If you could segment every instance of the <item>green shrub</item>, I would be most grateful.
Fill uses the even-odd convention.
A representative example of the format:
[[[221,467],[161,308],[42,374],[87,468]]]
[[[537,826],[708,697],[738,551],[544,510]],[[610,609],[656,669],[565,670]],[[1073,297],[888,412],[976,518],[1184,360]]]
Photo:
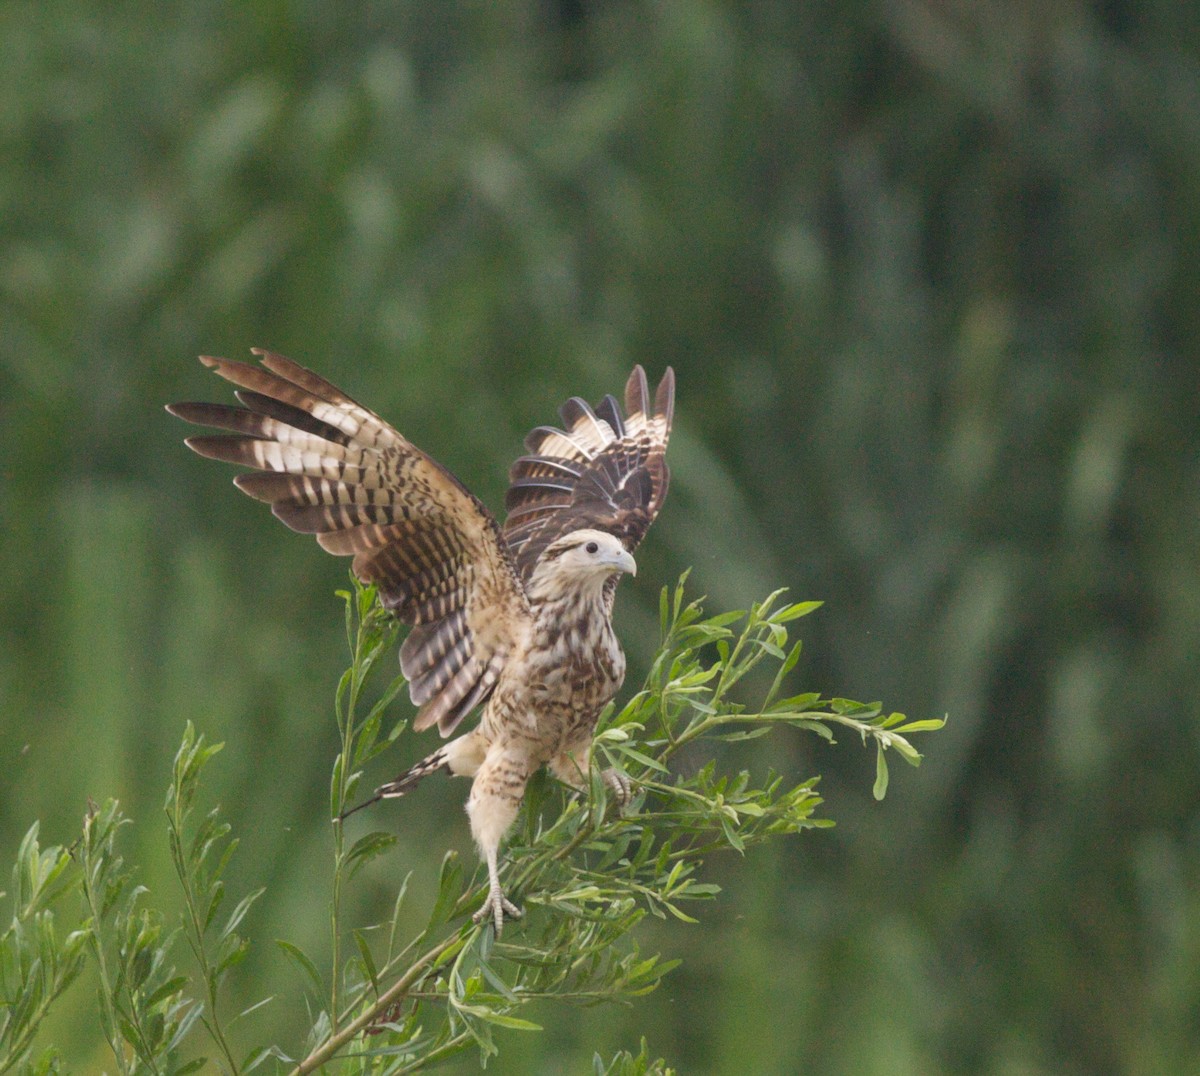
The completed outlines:
[[[788,642],[788,626],[819,603],[786,604],[778,591],[748,610],[705,617],[698,601],[686,601],[683,581],[660,599],[662,643],[642,687],[623,708],[605,713],[597,737],[597,767],[586,799],[536,778],[506,851],[507,889],[527,907],[527,917],[500,940],[470,917],[485,889],[452,851],[442,861],[439,888],[422,930],[408,938],[398,929],[406,885],[402,884],[388,921],[348,924],[342,898],[361,867],[392,848],[392,834],[374,830],[350,842],[341,815],[359,794],[364,765],[392,743],[407,724],[390,716],[403,679],[372,693],[380,660],[391,652],[398,629],[367,587],[344,593],[352,662],[338,686],[335,706],[341,742],[331,780],[330,959],[315,959],[290,942],[279,941],[308,992],[310,1030],[304,1043],[237,1044],[236,1021],[224,1008],[224,979],[249,955],[270,950],[238,932],[261,889],[245,895],[227,912],[224,872],[238,844],[218,810],[201,810],[203,771],[220,749],[186,726],[165,804],[168,841],[183,897],[182,923],[169,927],[118,852],[120,832],[127,822],[115,801],[89,811],[73,848],[39,850],[36,825],[29,830],[14,870],[12,924],[0,940],[0,1070],[56,1071],[56,1049],[37,1040],[39,1024],[92,957],[97,1016],[120,1073],[186,1073],[213,1064],[233,1074],[271,1065],[283,1072],[409,1073],[473,1048],[485,1059],[501,1049],[496,1030],[539,1031],[526,1009],[545,998],[585,1004],[630,1000],[653,990],[675,964],[639,948],[637,925],[647,914],[688,924],[720,889],[699,875],[705,857],[833,823],[817,816],[817,777],[794,783],[778,773],[722,772],[703,745],[757,738],[783,726],[832,738],[837,726],[849,728],[877,748],[876,797],[887,791],[889,748],[914,765],[921,760],[906,735],[942,727],[942,720],[916,721],[848,700],[785,694],[785,680],[800,658],[800,644]],[[640,1053],[595,1060],[596,1073],[666,1073],[642,1043]],[[599,766],[617,766],[634,781],[635,797],[622,812],[609,802]],[[74,898],[83,900],[78,926],[63,936],[54,923]],[[319,962],[336,970],[322,977]]]

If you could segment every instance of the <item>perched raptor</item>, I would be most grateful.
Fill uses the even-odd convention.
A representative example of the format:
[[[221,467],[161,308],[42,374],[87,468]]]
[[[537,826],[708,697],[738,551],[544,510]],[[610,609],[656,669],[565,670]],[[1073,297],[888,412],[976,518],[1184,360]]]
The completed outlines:
[[[662,505],[670,476],[664,459],[673,415],[674,375],[669,367],[652,400],[644,371],[636,366],[625,385],[625,412],[610,394],[594,408],[574,397],[559,409],[565,428],[538,427],[525,439],[528,453],[511,466],[504,527],[451,473],[378,417],[320,376],[277,354],[255,349],[262,366],[203,356],[201,362],[235,385],[242,407],[205,403],[170,404],[167,411],[189,422],[232,432],[188,438],[187,445],[202,456],[256,468],[234,478],[239,489],[265,503],[292,530],[314,534],[327,552],[353,556],[353,571],[365,583],[376,584],[382,605],[412,627],[399,652],[417,714],[416,730],[435,725],[448,738],[475,707],[483,706],[479,724],[376,791],[375,799],[399,796],[436,769],[474,778],[467,804],[472,833],[489,872],[489,893],[475,919],[491,918],[499,934],[506,916],[522,914],[501,891],[497,859],[500,842],[517,813],[528,779],[542,765],[574,788],[585,789],[597,716],[622,685],[626,661],[610,622],[619,575],[636,571],[632,555]],[[603,777],[622,801],[629,796],[623,776],[607,770]]]

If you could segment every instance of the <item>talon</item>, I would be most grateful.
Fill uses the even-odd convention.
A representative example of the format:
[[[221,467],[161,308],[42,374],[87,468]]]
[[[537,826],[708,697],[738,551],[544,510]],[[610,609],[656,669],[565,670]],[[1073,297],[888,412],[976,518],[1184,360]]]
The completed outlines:
[[[624,773],[612,768],[603,771],[601,776],[616,801],[618,808],[623,809],[630,801],[632,797],[632,783]]]
[[[522,918],[524,912],[505,897],[502,891],[498,889],[491,889],[480,908],[472,917],[474,922],[482,923],[490,916],[493,921],[496,937],[501,936],[505,916],[514,920]]]

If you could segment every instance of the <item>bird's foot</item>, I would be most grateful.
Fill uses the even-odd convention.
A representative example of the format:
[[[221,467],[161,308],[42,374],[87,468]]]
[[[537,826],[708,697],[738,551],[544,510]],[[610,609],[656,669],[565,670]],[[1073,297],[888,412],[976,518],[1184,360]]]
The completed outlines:
[[[633,792],[632,783],[627,775],[613,768],[608,768],[602,772],[601,777],[615,800],[619,810],[623,810],[631,800]]]
[[[506,898],[499,886],[492,886],[480,909],[473,916],[474,922],[479,923],[485,922],[491,916],[497,938],[501,935],[505,916],[514,919],[520,919],[523,915],[523,911]]]

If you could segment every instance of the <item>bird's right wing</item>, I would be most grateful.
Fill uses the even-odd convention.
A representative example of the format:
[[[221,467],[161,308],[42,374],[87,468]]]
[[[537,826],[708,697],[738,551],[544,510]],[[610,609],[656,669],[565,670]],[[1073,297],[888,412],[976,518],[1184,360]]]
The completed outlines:
[[[270,504],[274,514],[295,531],[315,534],[321,547],[336,555],[353,555],[353,570],[360,581],[377,584],[382,604],[412,626],[399,655],[413,701],[421,707],[413,727],[420,730],[436,723],[444,737],[492,692],[506,660],[527,634],[531,615],[525,593],[494,517],[451,473],[404,438],[395,429],[326,380],[282,356],[256,349],[262,367],[203,356],[201,361],[235,386],[244,408],[210,403],[178,403],[166,409],[188,422],[230,431],[234,434],[188,438],[186,444],[201,456],[254,467],[258,473],[239,474],[234,483],[248,495]]]

